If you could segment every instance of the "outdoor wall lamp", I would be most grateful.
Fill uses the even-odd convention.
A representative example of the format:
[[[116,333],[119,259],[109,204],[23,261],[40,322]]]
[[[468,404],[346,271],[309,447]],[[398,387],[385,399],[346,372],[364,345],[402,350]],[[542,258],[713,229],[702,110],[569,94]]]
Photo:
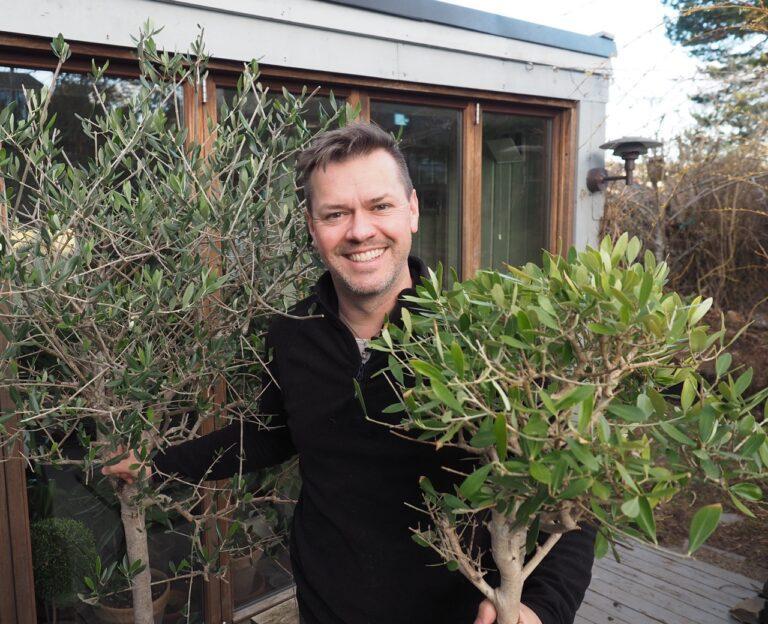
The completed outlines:
[[[625,164],[625,176],[609,176],[607,170],[603,168],[594,168],[589,170],[587,176],[587,189],[593,193],[603,191],[609,181],[625,180],[628,186],[632,184],[635,162],[638,157],[647,153],[648,149],[659,147],[663,144],[655,140],[639,137],[624,137],[601,145],[600,149],[612,149],[614,154],[622,158]]]

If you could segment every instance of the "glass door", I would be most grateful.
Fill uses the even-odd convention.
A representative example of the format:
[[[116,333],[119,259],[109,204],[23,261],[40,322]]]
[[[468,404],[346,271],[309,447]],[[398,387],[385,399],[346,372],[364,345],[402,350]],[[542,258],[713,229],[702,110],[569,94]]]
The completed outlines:
[[[505,264],[518,265],[531,261],[540,263],[542,250],[549,248],[549,218],[552,148],[552,122],[550,118],[485,112],[482,121],[482,224],[481,263],[484,268],[503,269]]]

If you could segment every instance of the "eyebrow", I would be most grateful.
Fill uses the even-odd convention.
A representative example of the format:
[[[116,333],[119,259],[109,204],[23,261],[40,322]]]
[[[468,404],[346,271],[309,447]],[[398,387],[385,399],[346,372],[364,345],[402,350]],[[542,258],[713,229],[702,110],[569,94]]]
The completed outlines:
[[[336,204],[325,204],[318,206],[318,210],[325,211],[332,211],[339,210],[348,209],[348,205],[343,203]],[[385,194],[372,198],[365,201],[366,204],[375,204],[383,201],[391,199],[390,194]]]

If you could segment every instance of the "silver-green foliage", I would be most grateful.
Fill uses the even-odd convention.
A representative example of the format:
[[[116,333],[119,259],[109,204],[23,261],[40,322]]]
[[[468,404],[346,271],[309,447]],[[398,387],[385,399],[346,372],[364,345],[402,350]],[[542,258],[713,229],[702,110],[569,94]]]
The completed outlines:
[[[201,98],[207,59],[200,40],[188,55],[159,52],[150,33],[138,38],[139,84],[126,106],[110,106],[102,91],[105,67],[94,67],[92,98],[99,113],[82,121],[82,133],[93,149],[86,162],[74,162],[62,151],[55,119],[48,117],[48,106],[62,63],[56,69],[53,83],[38,93],[28,91],[25,110],[0,110],[0,177],[6,183],[0,194],[3,214],[0,232],[0,326],[6,346],[0,355],[0,388],[9,390],[15,406],[14,434],[5,443],[22,436],[29,461],[77,465],[87,472],[117,448],[135,448],[143,461],[155,450],[199,435],[202,421],[214,415],[260,421],[257,402],[264,365],[263,338],[267,317],[284,311],[305,291],[313,272],[293,168],[295,157],[319,130],[345,122],[346,110],[330,110],[319,127],[310,127],[303,118],[312,94],[270,96],[259,81],[256,61],[244,66],[235,97],[217,121],[208,120],[211,139],[202,144],[185,125],[182,93]],[[144,480],[139,488],[118,488],[122,504],[140,510],[151,502],[166,502],[189,519],[199,492],[180,504],[154,496]],[[69,53],[67,44],[58,38],[52,47],[63,63]],[[0,428],[13,414],[0,416]],[[74,440],[83,452],[71,452]]]
[[[425,478],[421,485],[432,526],[415,532],[417,543],[437,549],[449,563],[471,577],[474,569],[468,554],[457,551],[455,538],[467,525],[491,517],[514,531],[525,530],[528,552],[533,550],[539,530],[556,536],[587,520],[600,525],[597,553],[603,555],[616,531],[656,541],[654,507],[684,491],[695,478],[722,485],[738,508],[749,514],[745,504],[762,498],[768,460],[765,416],[762,410],[766,391],[747,397],[752,371],[731,371],[731,357],[724,350],[724,330],[711,331],[703,320],[712,302],[698,297],[689,302],[664,289],[668,269],[648,252],[639,260],[640,242],[623,235],[614,243],[604,239],[598,249],[571,250],[566,258],[545,253],[542,266],[509,267],[509,273],[486,271],[443,292],[439,272],[419,286],[411,301],[421,310],[416,314],[404,313],[402,328],[390,323],[376,347],[390,353],[388,373],[404,388],[402,403],[389,411],[405,410],[402,427],[423,440],[461,447],[478,458],[475,468],[453,492],[437,492]],[[719,509],[710,507],[693,520],[691,551],[714,529]],[[715,361],[715,379],[706,379],[698,369],[705,361]]]

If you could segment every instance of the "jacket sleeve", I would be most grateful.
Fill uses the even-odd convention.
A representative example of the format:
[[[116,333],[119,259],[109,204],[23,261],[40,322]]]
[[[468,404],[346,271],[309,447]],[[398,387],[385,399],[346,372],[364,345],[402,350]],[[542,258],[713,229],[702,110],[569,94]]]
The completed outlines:
[[[165,449],[153,458],[154,473],[177,474],[197,482],[202,479],[215,480],[231,477],[240,471],[241,461],[243,473],[249,472],[281,463],[296,454],[287,424],[287,416],[283,408],[281,392],[278,383],[276,366],[272,360],[262,377],[262,394],[260,400],[260,413],[271,415],[266,425],[254,422],[234,422],[222,428],[200,437]]]
[[[591,573],[594,557],[595,528],[584,524],[580,524],[581,529],[565,533],[553,548],[526,580],[523,589],[521,601],[535,612],[544,624],[572,624],[591,580]],[[546,539],[547,535],[541,534],[539,541]]]

